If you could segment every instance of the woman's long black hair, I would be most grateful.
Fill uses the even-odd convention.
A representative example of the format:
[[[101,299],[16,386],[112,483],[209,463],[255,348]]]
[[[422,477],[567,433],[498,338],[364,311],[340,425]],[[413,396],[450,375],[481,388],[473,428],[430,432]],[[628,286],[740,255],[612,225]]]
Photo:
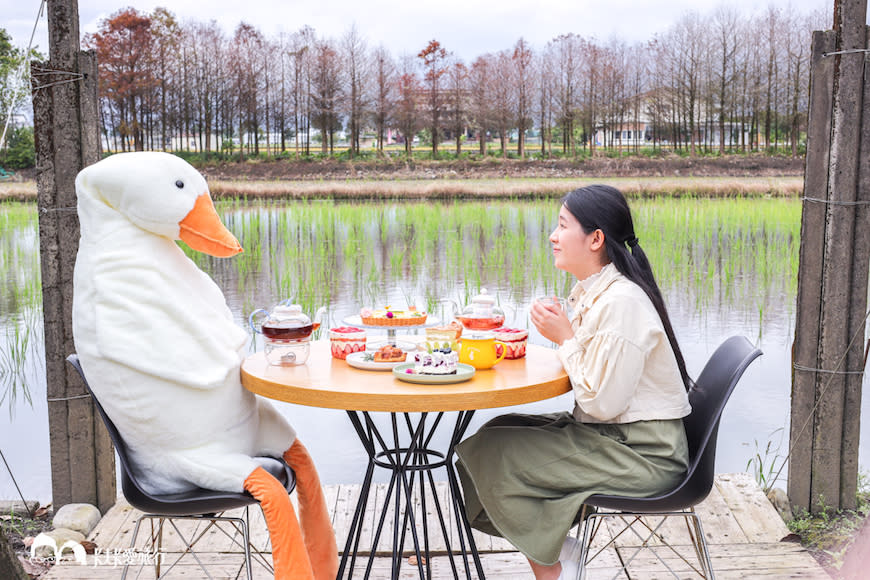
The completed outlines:
[[[635,235],[632,217],[627,201],[618,189],[605,185],[591,185],[568,192],[562,199],[562,203],[578,221],[585,233],[590,234],[599,228],[605,235],[605,247],[609,258],[621,274],[641,287],[648,296],[659,315],[676,358],[683,381],[687,390],[691,387],[692,381],[687,372],[683,355],[677,341],[659,288],[655,280],[650,264]]]

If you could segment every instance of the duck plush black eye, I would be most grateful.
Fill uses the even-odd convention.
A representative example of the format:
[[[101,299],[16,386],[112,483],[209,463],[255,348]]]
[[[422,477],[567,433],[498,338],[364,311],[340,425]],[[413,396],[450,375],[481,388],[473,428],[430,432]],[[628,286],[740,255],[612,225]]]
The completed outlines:
[[[180,189],[184,188],[184,182],[181,180],[177,180],[175,183],[176,187]]]

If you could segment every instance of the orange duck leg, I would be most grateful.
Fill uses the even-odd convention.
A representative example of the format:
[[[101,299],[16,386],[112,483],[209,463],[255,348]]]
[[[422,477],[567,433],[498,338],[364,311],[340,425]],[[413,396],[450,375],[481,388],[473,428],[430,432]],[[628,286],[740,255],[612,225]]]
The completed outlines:
[[[317,472],[307,450],[298,440],[284,454],[284,459],[296,472],[296,490],[298,494],[300,515],[298,520],[287,491],[280,482],[261,468],[254,470],[244,482],[244,487],[260,502],[271,539],[276,580],[332,580],[336,577],[338,568],[338,553],[334,534]]]

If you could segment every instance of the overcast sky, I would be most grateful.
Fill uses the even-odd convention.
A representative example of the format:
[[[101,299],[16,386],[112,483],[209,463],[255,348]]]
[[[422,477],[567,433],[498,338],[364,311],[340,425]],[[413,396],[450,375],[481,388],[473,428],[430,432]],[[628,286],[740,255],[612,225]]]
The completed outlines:
[[[319,36],[338,38],[354,23],[370,46],[384,45],[394,56],[418,53],[430,39],[437,39],[444,48],[467,61],[485,53],[510,48],[522,36],[537,50],[559,34],[572,33],[605,41],[614,37],[630,42],[645,41],[666,30],[689,10],[706,16],[726,0],[439,0],[433,2],[382,0],[132,0],[78,0],[82,34],[97,31],[99,22],[123,8],[132,7],[147,13],[157,6],[167,6],[182,21],[217,21],[229,35],[241,20],[255,26],[268,37],[275,37],[281,32],[293,32],[305,25],[313,27]],[[39,10],[40,0],[0,0],[0,25],[11,34],[14,46],[27,47]],[[832,11],[834,0],[727,0],[728,4],[746,16],[761,11],[770,5],[804,13],[820,10]],[[47,22],[44,13],[38,20],[34,43],[44,55],[48,53]]]

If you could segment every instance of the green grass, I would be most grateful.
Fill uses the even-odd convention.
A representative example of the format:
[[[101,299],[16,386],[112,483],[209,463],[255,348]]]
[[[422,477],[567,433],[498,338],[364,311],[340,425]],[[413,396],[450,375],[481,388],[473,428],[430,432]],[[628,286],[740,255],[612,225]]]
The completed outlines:
[[[842,577],[840,570],[845,562],[847,553],[853,545],[855,539],[870,514],[870,493],[866,476],[860,474],[856,510],[844,510],[822,509],[818,514],[811,514],[805,511],[796,514],[795,518],[787,524],[790,531],[799,537],[802,545],[808,549],[834,579],[852,580],[856,576]]]

